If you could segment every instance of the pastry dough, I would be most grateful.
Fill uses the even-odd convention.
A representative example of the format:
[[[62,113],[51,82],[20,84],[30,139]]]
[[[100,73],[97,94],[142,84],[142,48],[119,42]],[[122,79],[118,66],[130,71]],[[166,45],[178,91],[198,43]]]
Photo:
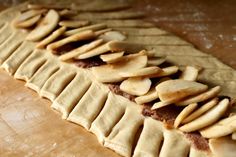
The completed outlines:
[[[34,46],[32,43],[25,41],[24,41],[16,50],[2,65],[2,66],[9,74],[13,75],[17,69],[26,58],[33,52]]]
[[[94,82],[92,84],[84,95],[69,115],[68,120],[73,122],[79,124],[85,128],[88,129],[90,128],[91,124],[96,117],[100,112],[104,105],[107,98],[108,92],[109,91],[108,88],[106,88],[97,84],[98,83]]]
[[[16,32],[12,33],[10,37],[3,42],[0,46],[0,64],[1,64],[16,50],[23,41],[24,39],[24,34],[19,31],[14,31]],[[3,34],[5,34],[4,32]]]
[[[141,134],[138,142],[134,151],[133,157],[158,157],[159,152],[161,149],[163,138],[163,126],[161,123],[161,122],[155,120],[149,117],[144,119],[144,127]]]
[[[121,96],[113,94],[114,93],[109,92],[107,100],[104,107],[100,113],[97,117],[93,122],[91,126],[90,131],[94,133],[97,137],[99,141],[99,142],[103,143],[105,138],[106,137],[107,137],[116,123],[118,122],[125,112],[127,99]]]
[[[0,64],[18,79],[22,79],[27,81],[27,86],[35,90],[43,96],[48,98],[53,101],[52,108],[61,111],[64,118],[81,125],[96,135],[101,143],[122,155],[127,156],[141,157],[145,156],[150,157],[187,156],[194,157],[209,156],[209,154],[194,148],[181,132],[175,129],[169,130],[163,127],[163,123],[141,115],[140,106],[121,96],[115,94],[109,91],[106,85],[96,81],[94,76],[90,70],[86,70],[67,64],[60,62],[58,58],[50,54],[45,50],[33,50],[35,43],[23,42],[26,33],[24,33],[11,27],[9,23],[19,12],[14,8],[6,11],[0,14],[0,48]],[[219,76],[225,69],[227,74],[231,69],[214,58],[202,53],[191,46],[191,44],[175,36],[160,36],[169,33],[155,28],[153,24],[147,23],[140,20],[111,20],[107,21],[103,21],[102,27],[109,26],[115,27],[119,29],[126,29],[131,31],[128,40],[145,45],[145,48],[149,49],[154,48],[155,52],[153,53],[155,57],[166,56],[169,62],[179,65],[187,65],[194,62],[198,65],[203,66],[208,69],[208,73],[203,75],[204,77],[199,76],[205,81],[205,77],[209,77],[209,68],[218,68]],[[218,154],[230,155],[234,155],[235,142],[231,140],[231,135],[230,139],[224,140],[217,139],[210,141],[211,150],[215,153],[224,150]],[[235,82],[231,81],[223,82],[214,78],[209,81],[222,85],[228,92],[234,93]],[[140,16],[141,14],[136,15],[132,13],[127,13],[119,15],[115,13],[111,15],[116,18],[133,17]],[[140,31],[129,27],[145,27],[150,29]],[[217,149],[217,141],[222,142],[222,149]],[[107,18],[108,14],[104,12],[100,18]],[[93,19],[92,13],[84,13]],[[152,34],[159,35],[150,37],[150,30]],[[174,66],[174,72],[177,72],[178,68]],[[232,151],[233,154],[227,153]],[[96,18],[93,22],[97,22]],[[226,76],[223,80],[227,80]],[[143,126],[143,130],[139,129]],[[167,73],[162,73],[163,76]],[[139,130],[141,133],[139,137]],[[189,56],[195,56],[190,58]]]
[[[47,55],[46,51],[42,50],[35,50],[20,66],[15,73],[14,76],[17,79],[21,79],[26,81],[30,81],[29,80],[42,65],[46,62],[47,58],[48,55]]]
[[[0,44],[2,44],[5,40],[11,36],[12,32],[12,30],[9,23],[7,21],[6,24],[5,22],[3,26],[0,30],[0,35],[1,33],[0,40]]]
[[[209,152],[202,151],[195,149],[197,148],[191,147],[189,155],[189,157],[202,157],[211,156]]]
[[[72,110],[76,104],[81,98],[88,89],[91,84],[91,80],[86,77],[85,72],[79,71],[78,71],[76,76],[75,77],[70,83],[62,92],[54,101],[51,107],[61,112],[62,114],[62,118],[65,119],[67,118],[69,114]]]
[[[136,135],[139,129],[143,123],[144,117],[140,114],[141,110],[141,107],[136,105],[135,103],[128,101],[127,100],[127,105],[125,113],[118,123],[113,127],[111,132],[107,138],[105,138],[105,141],[104,146],[109,148],[122,155],[123,156],[127,157],[131,156],[133,147],[134,145]]]
[[[45,64],[37,71],[34,75],[26,84],[26,86],[34,90],[39,93],[40,93],[41,88],[42,88],[45,83],[50,77],[52,75],[57,71],[60,69],[60,65],[58,61],[57,60],[53,58],[49,58]]]
[[[136,44],[145,45],[191,45],[191,44],[183,40],[178,37],[174,36],[129,36],[126,40],[126,41],[131,42]]]
[[[39,94],[42,97],[48,98],[49,100],[53,101],[62,91],[72,80],[75,77],[76,73],[74,69],[69,66],[65,65],[64,65],[48,79],[43,86]]]
[[[184,157],[188,155],[190,149],[190,145],[189,141],[186,140],[181,134],[174,130],[165,130],[164,133],[164,139],[162,147],[160,151],[159,157],[172,157],[174,155],[176,157]]]

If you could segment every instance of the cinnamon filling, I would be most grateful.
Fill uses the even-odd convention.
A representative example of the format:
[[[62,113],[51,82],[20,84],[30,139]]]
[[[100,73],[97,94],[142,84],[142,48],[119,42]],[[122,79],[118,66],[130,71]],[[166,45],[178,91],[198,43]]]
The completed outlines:
[[[81,68],[89,68],[97,66],[98,66],[106,64],[98,57],[94,57],[90,58],[81,60],[74,60],[75,65]]]
[[[154,119],[164,122],[165,126],[170,129],[173,128],[173,125],[176,118],[181,111],[182,109],[182,107],[178,107],[173,105],[166,106],[162,108],[155,110],[151,110],[151,108],[148,104],[144,105],[143,106],[142,114],[145,116],[148,116],[153,118]],[[184,133],[186,137],[190,140],[195,147],[200,150],[207,151],[209,150],[209,147],[208,140],[204,138],[197,132],[194,132],[190,133]]]
[[[130,100],[131,101],[136,102],[134,101],[135,97],[135,96],[132,95],[122,91],[120,88],[120,86],[116,84],[109,84],[108,86],[110,90],[114,93],[118,95],[120,95]]]

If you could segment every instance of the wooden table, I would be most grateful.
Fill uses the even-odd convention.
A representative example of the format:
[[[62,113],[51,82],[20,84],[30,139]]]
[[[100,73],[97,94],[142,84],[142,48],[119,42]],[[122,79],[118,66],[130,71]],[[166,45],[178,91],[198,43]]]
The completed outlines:
[[[221,1],[209,0],[174,0],[170,1],[162,0],[138,0],[138,3],[134,3],[137,10],[141,10],[147,13],[146,20],[155,23],[157,26],[174,33],[188,41],[192,43],[198,48],[204,52],[211,54],[215,56],[226,64],[227,64],[236,69],[236,18],[235,20],[236,12],[236,1],[234,0]]]
[[[96,137],[81,127],[72,123],[62,120],[58,114],[50,108],[50,101],[42,99],[33,91],[26,88],[23,82],[14,79],[5,72],[0,70],[0,140],[0,156],[8,156],[20,157],[24,156],[67,157],[72,157],[76,156],[81,157],[93,156],[100,157],[108,156],[116,157],[118,155],[109,150],[102,147],[97,141]],[[188,1],[179,0],[166,2],[165,0],[148,0],[144,1],[140,0],[133,4],[135,8],[147,12],[149,16],[145,19],[153,22],[162,28],[170,31],[181,36],[194,44],[203,51],[214,55],[232,67],[236,68],[236,46],[235,42],[236,38],[236,22],[235,18],[236,12],[236,2],[232,1],[217,1],[192,0]]]

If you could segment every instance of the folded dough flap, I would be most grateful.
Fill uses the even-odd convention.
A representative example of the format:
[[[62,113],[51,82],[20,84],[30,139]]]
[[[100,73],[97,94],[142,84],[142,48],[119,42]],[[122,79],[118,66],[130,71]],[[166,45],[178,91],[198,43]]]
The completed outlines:
[[[28,2],[27,2],[20,4],[16,6],[9,8],[5,10],[0,13],[0,24],[7,21],[8,22],[10,22],[18,16],[20,15],[20,11],[25,10],[27,8]]]
[[[34,75],[37,71],[47,60],[47,56],[46,51],[42,50],[35,49],[32,54],[24,61],[23,62],[16,71],[13,78],[20,79],[27,81]]]
[[[191,147],[189,155],[189,157],[205,157],[210,155],[208,154],[209,152],[199,150],[193,147]]]
[[[150,157],[158,157],[158,154],[161,149],[162,143],[164,139],[163,134],[163,124],[159,121],[153,119],[149,117],[146,117],[144,121],[144,127],[141,134],[135,149],[133,157],[141,157],[145,156]]]
[[[94,81],[87,91],[69,115],[68,120],[81,125],[87,129],[89,129],[91,125],[91,124],[100,112],[104,105],[108,95],[109,89],[104,86],[105,85],[98,84],[98,83]]]
[[[61,64],[60,66],[61,68],[50,77],[49,78],[45,83],[41,89],[40,93],[40,96],[47,98],[52,101],[59,95],[62,91],[73,79],[76,75],[76,73],[75,69],[70,66],[65,64]]]
[[[127,157],[131,156],[133,148],[134,144],[135,146],[135,141],[136,135],[139,130],[139,128],[143,125],[144,117],[140,114],[141,110],[140,106],[137,105],[127,99],[126,105],[127,104],[126,108],[125,113],[118,123],[113,127],[111,132],[107,138],[105,138],[105,141],[104,146],[109,148],[113,150],[119,154],[124,156]]]
[[[127,99],[121,96],[115,94],[111,92],[109,92],[108,97],[102,110],[96,118],[92,123],[90,130],[92,132],[96,135],[99,141],[99,142],[103,143],[105,138],[106,137],[108,136],[112,129],[115,125],[121,118],[124,115],[127,103]]]
[[[0,64],[2,64],[20,45],[23,42],[25,34],[19,31],[16,31],[10,35],[10,37],[5,40],[0,46]],[[0,35],[1,37],[2,35],[2,34]]]
[[[69,84],[54,101],[51,107],[61,112],[62,114],[62,118],[65,119],[66,119],[75,106],[79,101],[88,89],[92,83],[91,80],[86,77],[86,74],[82,71],[77,71],[77,73],[75,77]]]
[[[13,74],[14,74],[17,69],[28,56],[33,52],[34,48],[34,44],[30,42],[25,41],[12,53],[13,54],[9,56],[2,65],[2,66],[8,73],[12,75]]]
[[[212,151],[213,156],[216,157],[235,157],[236,151],[235,147],[236,143],[235,139],[234,141],[230,136],[224,136],[226,137],[214,138],[209,140],[209,145]]]
[[[13,32],[13,30],[8,22],[7,22],[5,23],[4,23],[0,30],[0,44],[4,43],[4,41],[5,41],[10,37]]]
[[[169,130],[165,129],[164,132],[164,139],[162,147],[160,151],[159,157],[166,157],[173,156],[174,153],[175,155],[175,157],[183,157],[188,155],[190,150],[190,142],[179,132],[175,130]]]
[[[57,59],[53,58],[49,58],[44,65],[40,67],[38,71],[34,74],[32,78],[28,80],[28,83],[27,81],[26,86],[34,90],[39,93],[41,88],[42,88],[45,83],[54,73],[60,69],[60,64]]]

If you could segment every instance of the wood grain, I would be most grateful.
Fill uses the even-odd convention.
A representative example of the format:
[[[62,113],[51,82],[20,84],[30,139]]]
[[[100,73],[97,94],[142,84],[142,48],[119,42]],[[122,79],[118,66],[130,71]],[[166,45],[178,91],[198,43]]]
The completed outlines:
[[[117,154],[99,144],[95,136],[78,125],[69,122],[61,119],[60,115],[50,108],[51,103],[47,100],[39,97],[38,94],[24,86],[24,82],[15,79],[4,71],[0,69],[0,135],[0,156],[15,157],[31,156],[60,157],[102,157],[106,156],[113,157],[119,157]]]
[[[24,87],[24,82],[16,80],[12,77],[2,70],[0,70],[0,142],[0,156],[12,156],[16,157],[29,156],[43,156],[48,157],[52,156],[67,157],[73,156],[84,157],[101,157],[105,156],[114,157],[120,156],[110,150],[101,146],[97,141],[95,136],[79,126],[61,119],[60,115],[50,108],[50,103],[48,100],[40,98],[37,93]],[[227,35],[228,31],[224,31],[224,25],[216,21],[211,21],[207,20],[208,16],[207,15],[203,21],[190,21],[193,17],[194,11],[189,11],[179,3],[174,4],[170,3],[166,4],[163,0],[158,3],[158,8],[164,8],[158,14],[154,12],[156,18],[159,17],[159,22],[155,23],[163,28],[180,35],[197,45],[202,43],[203,45],[213,37],[220,35],[215,32],[221,31]],[[233,41],[224,40],[224,44],[219,46],[214,45],[213,49],[201,49],[205,50],[209,53],[216,55],[217,57],[235,68],[235,53],[226,53],[229,55],[223,55],[227,52],[229,52],[228,47],[224,48],[225,44],[233,44]],[[206,27],[195,27],[195,23],[206,25],[211,24],[211,26],[204,31],[202,30],[196,31],[196,29],[202,29]],[[184,19],[180,19],[176,21],[175,14],[180,13],[184,14]],[[146,4],[141,6],[144,8],[154,3],[145,1]],[[161,17],[170,17],[166,21],[161,19]],[[187,35],[180,33],[187,29]],[[174,9],[168,12],[168,8],[172,7]],[[214,23],[220,24],[216,28]],[[153,18],[148,20],[154,22]],[[209,31],[210,27],[210,35],[208,37]],[[203,32],[205,36],[201,36]],[[197,47],[201,48],[201,44]],[[232,48],[236,48],[234,44]],[[227,19],[233,21],[233,20],[234,19]],[[154,16],[153,14],[150,18]]]

